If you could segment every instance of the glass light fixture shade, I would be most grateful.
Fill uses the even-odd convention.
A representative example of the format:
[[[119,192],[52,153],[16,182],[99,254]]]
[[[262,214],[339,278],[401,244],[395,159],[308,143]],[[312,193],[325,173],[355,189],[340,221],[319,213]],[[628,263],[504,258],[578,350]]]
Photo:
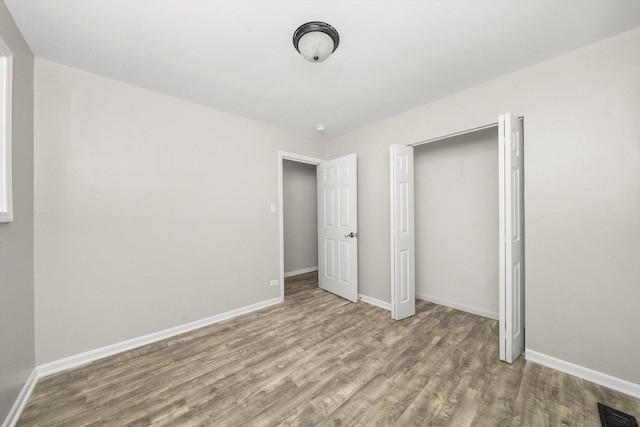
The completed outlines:
[[[307,60],[313,62],[322,62],[328,58],[334,51],[334,44],[332,38],[328,35],[322,32],[315,31],[306,34],[301,37],[298,43],[298,49],[301,55]]]
[[[336,30],[331,26],[325,23],[317,21],[313,21],[302,25],[294,32],[293,41],[294,46],[305,59],[311,62],[322,62],[328,58],[337,48],[339,43],[339,36]]]

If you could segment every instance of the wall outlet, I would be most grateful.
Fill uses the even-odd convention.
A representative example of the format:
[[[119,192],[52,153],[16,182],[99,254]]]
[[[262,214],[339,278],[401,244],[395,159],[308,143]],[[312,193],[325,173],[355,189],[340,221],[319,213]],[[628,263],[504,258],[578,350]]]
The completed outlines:
[[[276,205],[277,204],[273,203],[270,205],[270,209],[271,213],[276,213]]]
[[[278,279],[274,279],[270,281],[270,286],[277,286],[279,285],[279,281]]]

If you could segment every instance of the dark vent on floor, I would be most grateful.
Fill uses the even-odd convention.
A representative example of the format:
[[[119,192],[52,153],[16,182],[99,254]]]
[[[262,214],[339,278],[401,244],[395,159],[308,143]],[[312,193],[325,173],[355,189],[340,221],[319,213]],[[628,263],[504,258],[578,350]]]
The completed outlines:
[[[599,410],[602,427],[639,427],[635,417],[622,412],[607,406],[600,403],[598,403],[598,410]]]

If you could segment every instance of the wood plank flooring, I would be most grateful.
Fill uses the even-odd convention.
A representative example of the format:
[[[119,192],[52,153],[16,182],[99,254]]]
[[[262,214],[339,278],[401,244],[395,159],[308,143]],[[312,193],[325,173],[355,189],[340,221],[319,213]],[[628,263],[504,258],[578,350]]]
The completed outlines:
[[[285,303],[40,379],[17,425],[22,426],[347,426],[600,426],[596,402],[601,402],[640,418],[640,400],[518,358],[512,366],[498,361],[498,322],[422,301],[417,301],[417,316],[397,322],[390,319],[389,312],[362,302],[354,304],[319,289],[315,272],[286,280]]]

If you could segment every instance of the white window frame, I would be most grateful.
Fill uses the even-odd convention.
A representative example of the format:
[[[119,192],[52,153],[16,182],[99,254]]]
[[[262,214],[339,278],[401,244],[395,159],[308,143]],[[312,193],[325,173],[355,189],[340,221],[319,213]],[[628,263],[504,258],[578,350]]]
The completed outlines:
[[[12,138],[11,123],[12,125],[12,87],[13,53],[0,36],[0,222],[13,222],[12,186],[11,178],[12,178],[11,168],[12,162],[11,158]]]

